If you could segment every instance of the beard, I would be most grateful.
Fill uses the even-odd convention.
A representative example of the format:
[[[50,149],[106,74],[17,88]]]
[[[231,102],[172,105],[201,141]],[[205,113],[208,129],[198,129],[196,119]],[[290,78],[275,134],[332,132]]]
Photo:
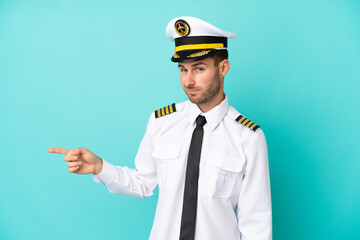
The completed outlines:
[[[217,95],[221,88],[221,85],[220,72],[217,68],[215,74],[213,78],[210,82],[212,82],[205,88],[199,88],[201,89],[189,87],[185,89],[184,89],[190,101],[195,104],[203,104],[209,102],[213,97]],[[188,93],[187,89],[195,89],[200,91],[199,96],[193,96]]]

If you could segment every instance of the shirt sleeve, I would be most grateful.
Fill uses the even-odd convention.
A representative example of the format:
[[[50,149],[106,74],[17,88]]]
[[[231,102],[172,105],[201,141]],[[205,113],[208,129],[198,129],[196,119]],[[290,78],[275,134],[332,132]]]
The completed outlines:
[[[272,214],[271,203],[270,180],[269,173],[268,156],[266,140],[262,131],[256,138],[253,143],[245,153],[246,155],[246,161],[243,181],[238,201],[237,211],[238,225],[239,231],[241,232],[242,240],[272,240]]]
[[[156,164],[155,160],[152,156],[152,150],[153,148],[151,138],[151,130],[152,120],[154,117],[152,113],[147,126],[146,132],[140,144],[135,160],[135,169],[131,169],[125,166],[123,167],[113,165],[103,159],[103,170],[97,175],[93,174],[93,179],[94,181],[105,185],[111,193],[116,193],[135,197],[144,198],[152,195],[157,185],[157,179]]]

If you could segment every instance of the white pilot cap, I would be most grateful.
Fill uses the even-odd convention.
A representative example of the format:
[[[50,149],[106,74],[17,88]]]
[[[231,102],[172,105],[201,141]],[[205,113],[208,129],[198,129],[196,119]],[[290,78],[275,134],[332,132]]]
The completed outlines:
[[[214,55],[217,50],[227,50],[227,38],[237,38],[235,33],[228,32],[216,27],[209,23],[197,18],[188,16],[178,17],[171,20],[168,24],[166,29],[166,33],[169,39],[175,42],[175,53],[172,57],[171,61],[175,62],[196,61]]]
[[[221,29],[203,20],[193,17],[187,16],[183,16],[185,17],[178,17],[171,20],[168,24],[166,30],[167,37],[173,42],[176,38],[188,36],[190,37],[195,36],[216,36],[230,38],[235,38],[238,36],[234,33],[228,32]],[[175,26],[175,23],[179,20],[181,20],[189,25],[189,32],[187,35],[180,32],[174,27],[181,27],[181,25],[177,26]]]

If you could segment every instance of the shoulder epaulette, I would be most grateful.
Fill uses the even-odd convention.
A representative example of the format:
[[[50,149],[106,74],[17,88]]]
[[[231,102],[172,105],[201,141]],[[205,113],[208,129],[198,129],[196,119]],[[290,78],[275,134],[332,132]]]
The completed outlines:
[[[245,117],[241,115],[239,115],[235,120],[235,121],[240,123],[245,126],[248,127],[254,131],[260,127],[261,126],[259,126]]]
[[[171,104],[167,106],[162,108],[155,111],[155,118],[161,117],[172,113],[177,111],[176,110],[175,103]]]

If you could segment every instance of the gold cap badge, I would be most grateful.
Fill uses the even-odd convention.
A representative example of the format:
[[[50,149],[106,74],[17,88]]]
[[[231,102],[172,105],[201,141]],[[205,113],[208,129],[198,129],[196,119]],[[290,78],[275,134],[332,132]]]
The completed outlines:
[[[189,35],[190,31],[190,27],[187,22],[181,19],[177,21],[176,21],[174,26],[175,28],[175,30],[180,36],[184,37],[188,35]]]

